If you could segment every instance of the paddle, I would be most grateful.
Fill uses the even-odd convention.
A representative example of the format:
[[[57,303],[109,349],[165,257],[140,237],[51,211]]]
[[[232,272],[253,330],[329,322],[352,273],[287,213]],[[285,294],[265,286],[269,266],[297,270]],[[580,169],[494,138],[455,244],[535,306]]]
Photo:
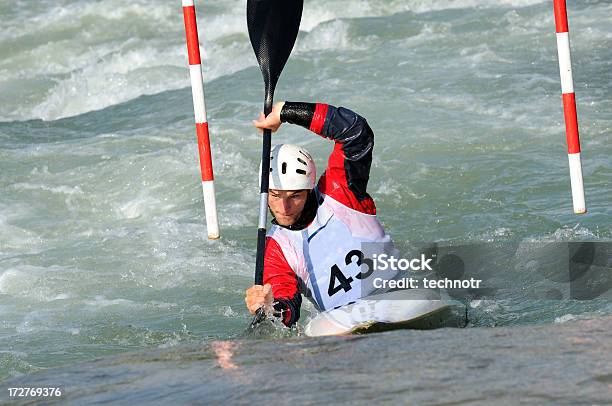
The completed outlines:
[[[265,92],[264,113],[267,118],[272,109],[274,92],[278,79],[295,43],[299,28],[303,6],[303,0],[247,0],[247,22],[250,40],[262,72],[265,85]],[[262,162],[261,169],[260,202],[255,277],[255,284],[263,286],[263,272],[266,231],[271,139],[271,130],[267,129],[263,133]],[[264,311],[261,307],[251,323],[252,328],[266,317]]]

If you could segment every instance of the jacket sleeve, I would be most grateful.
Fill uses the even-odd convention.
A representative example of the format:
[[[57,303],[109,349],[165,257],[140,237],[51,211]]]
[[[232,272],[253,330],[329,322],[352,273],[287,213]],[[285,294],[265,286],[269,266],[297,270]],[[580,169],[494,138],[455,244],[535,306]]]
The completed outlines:
[[[372,161],[372,152],[374,144],[374,134],[367,122],[363,117],[348,109],[321,103],[306,103],[286,102],[281,112],[281,121],[300,125],[318,134],[335,142],[333,150],[329,158],[327,167],[318,183],[319,190],[348,207],[367,214],[376,214],[376,208],[373,200],[366,190]]]
[[[278,243],[273,239],[268,237],[266,241],[266,246],[264,254],[264,271],[263,280],[264,284],[271,284],[274,298],[274,310],[280,314],[284,324],[290,327],[297,322],[300,316],[300,310],[302,298],[298,288],[297,276],[288,263]]]

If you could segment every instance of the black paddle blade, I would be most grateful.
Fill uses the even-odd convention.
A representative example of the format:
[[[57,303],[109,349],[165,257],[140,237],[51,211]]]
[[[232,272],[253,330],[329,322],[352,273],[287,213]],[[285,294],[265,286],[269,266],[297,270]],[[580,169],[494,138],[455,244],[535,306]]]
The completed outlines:
[[[247,0],[247,21],[250,40],[262,72],[265,84],[266,98],[266,107],[271,107],[274,92],[278,79],[293,48],[299,29],[303,7],[303,0]]]

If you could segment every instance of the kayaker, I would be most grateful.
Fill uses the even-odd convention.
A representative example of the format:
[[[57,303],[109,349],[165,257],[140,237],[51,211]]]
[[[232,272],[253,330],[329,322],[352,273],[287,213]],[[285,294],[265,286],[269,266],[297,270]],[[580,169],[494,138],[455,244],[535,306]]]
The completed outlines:
[[[299,319],[302,294],[311,300],[318,310],[323,311],[350,303],[370,293],[362,282],[372,274],[373,268],[362,252],[362,243],[391,241],[376,216],[376,206],[367,189],[374,143],[374,134],[365,119],[349,109],[319,103],[281,102],[274,105],[271,113],[266,118],[262,112],[258,119],[253,121],[255,127],[261,130],[266,128],[276,132],[283,123],[297,124],[335,143],[325,171],[316,183],[316,166],[311,156],[304,148],[289,144],[275,145],[271,151],[268,205],[273,217],[273,225],[267,234],[264,264],[263,285],[254,285],[246,290],[246,305],[253,314],[261,307],[280,316],[285,325],[291,326]]]

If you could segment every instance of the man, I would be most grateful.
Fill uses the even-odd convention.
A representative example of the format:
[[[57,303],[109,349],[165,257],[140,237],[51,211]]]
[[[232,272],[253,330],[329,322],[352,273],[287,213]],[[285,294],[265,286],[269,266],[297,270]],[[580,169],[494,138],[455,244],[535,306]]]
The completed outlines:
[[[255,285],[247,290],[245,300],[249,311],[254,314],[262,305],[268,311],[274,310],[288,327],[293,325],[300,317],[301,293],[310,299],[318,310],[322,311],[346,305],[372,292],[361,282],[372,275],[371,262],[363,258],[362,243],[389,242],[389,238],[376,217],[376,206],[366,190],[372,158],[373,140],[374,135],[365,119],[348,109],[325,104],[282,102],[276,104],[268,116],[260,115],[259,119],[253,122],[256,128],[277,131],[282,123],[297,124],[335,142],[326,170],[315,186],[316,168],[310,155],[304,148],[287,144],[274,146],[271,155],[268,205],[273,217],[273,225],[267,235],[264,264],[264,286]]]

